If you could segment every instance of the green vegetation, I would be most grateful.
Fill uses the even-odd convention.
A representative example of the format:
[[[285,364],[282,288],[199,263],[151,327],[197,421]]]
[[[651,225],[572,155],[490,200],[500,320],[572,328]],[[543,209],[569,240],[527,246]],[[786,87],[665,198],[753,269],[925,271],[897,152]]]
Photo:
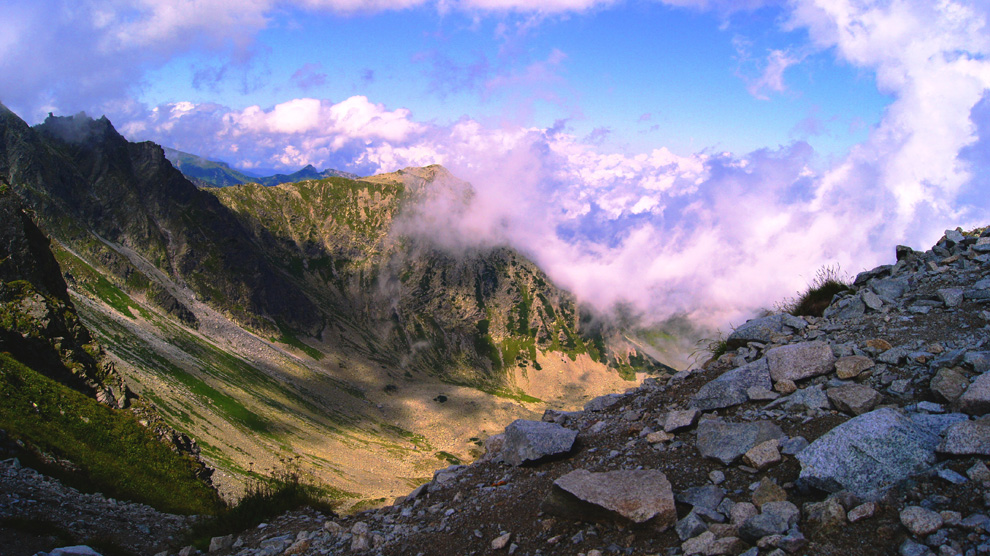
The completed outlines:
[[[462,464],[462,460],[455,455],[445,451],[438,451],[435,455],[438,460],[445,461],[452,465],[458,465]]]
[[[836,294],[851,290],[848,279],[841,276],[839,266],[824,266],[818,270],[814,279],[806,291],[796,299],[784,304],[784,310],[796,316],[812,316],[821,317]]]
[[[84,485],[110,496],[145,503],[164,511],[189,514],[213,514],[221,508],[221,502],[215,491],[195,477],[197,464],[187,457],[181,456],[159,441],[127,411],[113,410],[30,369],[6,354],[0,354],[0,397],[5,401],[0,406],[0,426],[14,438],[22,441],[38,454],[45,454],[45,459],[66,460],[78,468],[78,472],[68,472],[57,466],[42,466],[48,472],[78,486]]]
[[[304,352],[311,358],[317,361],[321,360],[325,355],[317,349],[312,347],[298,339],[286,325],[280,322],[278,326],[282,336],[274,340],[276,341],[296,348]]]
[[[270,520],[288,511],[309,507],[333,516],[342,499],[356,497],[353,493],[326,487],[319,487],[303,483],[297,473],[281,472],[258,480],[250,486],[246,495],[235,505],[219,513],[215,518],[194,526],[191,536],[192,544],[202,550],[208,549],[211,538],[241,532],[255,527],[259,524]]]

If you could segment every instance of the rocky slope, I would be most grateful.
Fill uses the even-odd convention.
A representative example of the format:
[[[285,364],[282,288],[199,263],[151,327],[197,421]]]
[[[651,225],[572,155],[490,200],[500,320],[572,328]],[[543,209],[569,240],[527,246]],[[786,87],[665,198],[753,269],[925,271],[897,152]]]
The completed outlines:
[[[985,349],[990,330],[990,233],[949,231],[934,248],[923,253],[898,247],[896,263],[859,274],[852,291],[835,299],[822,318],[773,315],[745,323],[727,339],[732,350],[697,370],[681,372],[668,379],[651,379],[624,394],[597,398],[577,412],[546,411],[542,421],[518,422],[487,442],[487,455],[474,465],[450,467],[390,507],[339,518],[303,511],[285,515],[276,522],[215,542],[213,553],[222,555],[329,554],[733,554],[759,555],[828,554],[976,555],[990,552],[990,471],[985,464],[990,452],[990,352]]]

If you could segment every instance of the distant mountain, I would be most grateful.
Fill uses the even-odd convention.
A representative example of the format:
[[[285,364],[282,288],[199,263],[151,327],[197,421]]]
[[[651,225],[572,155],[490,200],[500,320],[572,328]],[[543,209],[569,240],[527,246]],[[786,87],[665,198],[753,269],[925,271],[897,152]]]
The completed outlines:
[[[259,184],[199,189],[170,163],[159,145],[125,141],[106,118],[51,117],[33,129],[0,105],[0,174],[23,199],[43,230],[54,240],[52,247],[80,316],[137,393],[154,402],[172,425],[195,438],[219,472],[215,479],[233,492],[263,466],[290,461],[346,499],[395,496],[427,478],[435,466],[476,456],[481,438],[517,417],[537,417],[546,407],[573,408],[592,396],[624,389],[644,373],[669,373],[655,347],[657,336],[600,324],[521,253],[507,247],[446,249],[440,239],[421,232],[429,218],[464,209],[474,190],[437,165],[366,178],[326,177],[267,187]]]
[[[167,147],[163,147],[166,158],[192,182],[201,187],[222,187],[255,182],[258,178],[232,168],[225,162],[215,161]]]
[[[310,164],[293,174],[278,174],[260,177],[251,175],[232,168],[224,162],[210,160],[200,156],[176,150],[168,147],[163,147],[166,158],[192,182],[201,187],[224,187],[248,183],[257,183],[268,186],[296,182],[309,179],[319,179],[331,177],[342,177],[350,179],[359,179],[357,175],[332,169],[327,169],[320,172]]]

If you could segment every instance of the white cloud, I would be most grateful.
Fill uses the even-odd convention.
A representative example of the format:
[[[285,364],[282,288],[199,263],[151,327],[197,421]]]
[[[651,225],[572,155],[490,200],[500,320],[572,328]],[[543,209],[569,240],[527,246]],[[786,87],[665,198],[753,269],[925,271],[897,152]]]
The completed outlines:
[[[470,218],[447,224],[457,226],[460,240],[509,242],[535,258],[557,282],[602,309],[624,301],[659,319],[683,311],[704,322],[725,325],[802,288],[820,266],[837,262],[850,273],[891,259],[895,243],[928,248],[946,227],[987,223],[990,198],[973,192],[973,148],[990,142],[979,130],[990,130],[989,110],[973,110],[990,95],[990,37],[987,7],[955,1],[901,0],[890,2],[793,0],[787,28],[807,30],[815,50],[833,52],[844,62],[876,74],[878,86],[894,97],[877,128],[845,158],[826,168],[806,143],[733,155],[724,153],[677,154],[662,148],[635,154],[604,152],[567,134],[515,126],[487,127],[469,117],[445,127],[415,121],[408,109],[379,105],[360,95],[338,102],[313,98],[291,100],[269,108],[235,110],[215,105],[179,103],[142,113],[130,108],[121,128],[134,136],[241,164],[279,165],[290,170],[306,164],[368,173],[441,162],[479,189]],[[219,1],[187,4],[167,3],[130,13],[132,34],[118,34],[118,50],[135,57],[121,67],[132,68],[148,58],[136,49],[143,37],[174,36],[161,50],[183,48],[198,27],[192,16],[168,11],[181,5],[245,30],[265,25],[269,6],[263,2],[248,4],[246,14],[225,14]],[[785,91],[784,71],[802,56],[783,49],[772,55],[754,90],[762,94]],[[307,9],[343,11],[401,9],[416,2],[306,2]],[[556,54],[514,77],[521,83],[551,79],[564,58]],[[515,10],[517,2],[438,3],[446,9]],[[126,14],[122,9],[91,11],[91,29],[113,25]],[[736,3],[670,0],[666,3],[729,12]],[[582,10],[606,4],[579,0],[552,3],[547,10]],[[108,58],[85,59],[84,52],[73,60],[90,68]],[[24,77],[36,85],[45,81],[44,70]],[[4,75],[18,75],[1,60]],[[55,44],[41,37],[42,50]]]

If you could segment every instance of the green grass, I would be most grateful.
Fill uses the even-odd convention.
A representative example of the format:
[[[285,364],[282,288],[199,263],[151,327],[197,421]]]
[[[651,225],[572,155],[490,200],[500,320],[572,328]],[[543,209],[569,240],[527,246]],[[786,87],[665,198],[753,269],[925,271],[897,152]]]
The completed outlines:
[[[321,351],[306,344],[297,338],[288,327],[281,323],[278,325],[281,335],[276,341],[296,348],[304,352],[311,358],[317,361],[323,360],[324,355]]]
[[[784,303],[783,308],[794,316],[812,316],[821,317],[835,295],[850,290],[849,280],[841,276],[839,266],[824,266],[817,271],[816,276],[806,291],[795,300]]]
[[[212,514],[220,509],[221,501],[215,492],[195,477],[195,464],[191,459],[177,454],[160,442],[127,411],[113,410],[30,369],[6,354],[0,354],[0,397],[5,401],[0,406],[0,427],[38,452],[59,459],[71,461],[79,470],[68,475],[55,469],[47,469],[75,484],[86,485],[109,496],[145,503],[164,511],[189,514]]]
[[[462,460],[455,455],[445,451],[439,451],[434,455],[438,460],[445,461],[453,465],[459,465],[463,463]]]
[[[329,487],[320,487],[302,482],[298,474],[282,472],[269,477],[262,478],[250,487],[246,495],[235,505],[218,514],[215,518],[196,525],[191,534],[190,542],[199,549],[204,550],[208,549],[211,538],[240,532],[254,528],[260,523],[269,521],[287,512],[305,507],[310,507],[328,515],[335,515],[335,510],[343,499],[356,498],[356,494]]]

